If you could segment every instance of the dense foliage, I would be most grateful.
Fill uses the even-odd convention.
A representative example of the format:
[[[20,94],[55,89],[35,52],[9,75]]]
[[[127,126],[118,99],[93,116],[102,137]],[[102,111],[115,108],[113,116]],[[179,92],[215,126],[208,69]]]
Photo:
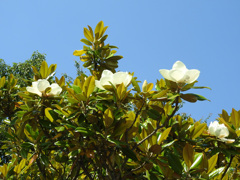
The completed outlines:
[[[179,114],[178,110],[183,106],[183,101],[190,103],[206,100],[203,96],[187,92],[194,88],[203,89],[208,87],[196,86],[199,70],[188,70],[182,62],[177,61],[171,70],[159,70],[165,79],[158,79],[155,85],[144,81],[141,88],[134,73],[116,72],[118,62],[123,56],[115,55],[117,47],[105,43],[107,36],[105,32],[107,28],[102,21],[97,24],[94,32],[90,26],[84,29],[85,39],[80,40],[85,44],[82,50],[76,50],[73,54],[80,57],[80,60],[84,62],[83,66],[90,70],[91,76],[88,76],[78,69],[78,76],[72,83],[66,81],[64,76],[59,78],[53,76],[57,66],[53,64],[49,66],[46,61],[42,61],[38,69],[34,63],[32,69],[32,82],[20,87],[19,82],[28,82],[23,80],[22,72],[11,74],[5,69],[0,80],[0,108],[1,130],[4,138],[1,142],[1,150],[7,149],[6,159],[0,164],[0,179],[58,179],[62,180],[73,179],[154,179],[236,179],[240,177],[239,165],[240,159],[239,153],[240,117],[240,112],[233,109],[230,114],[223,110],[216,122],[211,123],[209,129],[207,124]]]

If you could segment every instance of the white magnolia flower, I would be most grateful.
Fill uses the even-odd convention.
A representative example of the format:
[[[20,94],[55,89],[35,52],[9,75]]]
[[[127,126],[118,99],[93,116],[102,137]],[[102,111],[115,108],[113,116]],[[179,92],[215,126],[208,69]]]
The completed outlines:
[[[223,124],[219,124],[218,121],[215,121],[210,123],[208,131],[209,131],[210,135],[215,136],[221,140],[222,141],[228,143],[232,143],[236,140],[232,139],[226,139],[227,136],[229,136],[229,131],[227,127]]]
[[[180,61],[176,61],[178,62],[175,62],[171,70],[164,69],[160,69],[159,71],[165,79],[178,83],[187,83],[189,84],[195,81],[196,81],[199,76],[200,72],[199,70],[193,69],[190,70],[186,68],[185,64]]]
[[[95,80],[95,85],[99,88],[103,90],[105,90],[108,86],[111,87],[110,81],[116,88],[116,85],[118,85],[122,83],[126,86],[128,86],[130,83],[132,79],[132,75],[128,74],[128,72],[117,72],[113,74],[112,72],[108,70],[104,70],[100,79],[101,80]]]
[[[45,90],[49,87],[51,88],[50,92],[46,93],[47,96],[55,96],[60,94],[62,90],[62,88],[56,83],[54,83],[50,85],[50,83],[45,79],[39,79],[38,81],[32,82],[32,86],[30,87],[31,86],[26,87],[26,90],[31,93],[39,95],[41,97],[44,92],[45,94]]]

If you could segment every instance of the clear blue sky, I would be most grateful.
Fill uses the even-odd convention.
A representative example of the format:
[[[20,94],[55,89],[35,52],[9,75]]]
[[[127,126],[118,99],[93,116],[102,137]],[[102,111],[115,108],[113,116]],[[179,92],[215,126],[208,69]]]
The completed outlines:
[[[22,62],[30,58],[31,54],[36,50],[47,55],[47,63],[58,63],[57,76],[61,76],[61,73],[66,73],[75,78],[76,77],[74,63],[78,58],[72,55],[74,50],[81,49],[83,45],[79,40],[83,38],[83,27],[94,26],[102,19],[108,27],[107,34],[109,35],[108,42],[119,47],[118,54],[125,57],[120,61],[118,70],[133,72],[142,81],[154,82],[162,77],[158,69],[171,69],[173,63],[178,60],[184,62],[189,69],[199,69],[201,72],[198,85],[211,87],[213,90],[191,90],[192,93],[197,93],[209,98],[212,102],[185,103],[181,112],[185,112],[197,120],[207,118],[212,113],[209,121],[213,121],[224,108],[229,112],[234,108],[240,110],[240,62],[240,0],[234,0],[130,0],[100,0],[89,1],[73,0],[68,1],[58,0],[20,0],[0,0],[0,57],[10,64],[14,62]]]

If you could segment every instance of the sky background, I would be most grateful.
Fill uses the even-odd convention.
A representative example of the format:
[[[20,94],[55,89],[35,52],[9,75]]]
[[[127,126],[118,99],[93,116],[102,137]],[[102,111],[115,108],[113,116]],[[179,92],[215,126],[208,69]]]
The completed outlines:
[[[76,70],[73,62],[79,58],[72,55],[73,51],[82,49],[83,44],[79,40],[83,38],[83,27],[89,25],[93,27],[101,20],[109,27],[106,32],[109,36],[107,42],[119,47],[117,54],[124,57],[119,63],[118,71],[125,71],[134,72],[138,80],[156,83],[156,80],[162,78],[159,69],[171,69],[175,61],[180,60],[190,69],[197,69],[201,71],[197,86],[209,86],[213,90],[192,90],[188,92],[201,94],[212,101],[190,103],[186,102],[180,112],[185,112],[197,120],[204,119],[211,115],[208,122],[215,120],[224,108],[229,114],[233,108],[240,111],[240,84],[239,80],[240,74],[240,0],[137,0],[100,0],[85,1],[79,0],[36,0],[32,1],[20,0],[0,0],[0,58],[4,59],[6,63],[10,65],[14,62],[23,62],[31,57],[32,53],[37,50],[41,53],[45,53],[48,64],[58,64],[56,76],[60,77],[62,73],[66,73],[74,78],[76,77]]]

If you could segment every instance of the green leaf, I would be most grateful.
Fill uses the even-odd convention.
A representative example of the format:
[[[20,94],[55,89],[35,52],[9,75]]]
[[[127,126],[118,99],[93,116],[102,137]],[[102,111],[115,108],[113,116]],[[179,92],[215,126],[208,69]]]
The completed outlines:
[[[123,154],[127,156],[129,158],[135,161],[139,161],[138,160],[135,153],[130,149],[127,147],[123,147],[121,148],[123,153]]]
[[[158,93],[153,95],[152,97],[153,99],[160,98],[167,95],[168,90],[163,90],[159,92]]]
[[[232,112],[230,117],[230,121],[234,126],[237,130],[239,127],[240,121],[240,117],[238,111],[237,111],[234,109],[232,109]]]
[[[221,167],[217,169],[209,174],[209,179],[211,179],[217,176],[222,173],[225,168],[226,167]]]
[[[166,129],[161,135],[159,140],[158,141],[159,146],[165,139],[167,139],[168,136],[172,128],[173,127],[170,127]]]
[[[209,87],[201,86],[195,86],[191,88],[194,89],[202,89],[207,88],[205,89],[213,90]]]
[[[110,58],[106,59],[107,61],[118,60],[122,59],[124,57],[119,55],[117,56],[111,56]]]
[[[194,126],[194,130],[192,136],[193,141],[194,139],[201,135],[205,128],[206,128],[207,124],[205,123],[200,124],[200,125],[196,122]]]
[[[87,45],[91,46],[92,44],[89,40],[83,39],[79,40]]]
[[[83,85],[83,92],[84,96],[88,99],[91,94],[94,90],[95,86],[95,80],[94,76],[89,76],[85,81]]]
[[[91,33],[88,29],[84,27],[84,36],[91,42],[93,42],[93,35]]]
[[[78,93],[82,93],[82,91],[80,87],[75,85],[72,86],[72,87],[75,93],[80,94]]]
[[[114,120],[113,114],[110,108],[109,108],[105,110],[103,117],[103,121],[106,128],[107,128],[111,126]]]
[[[218,154],[215,154],[215,155],[211,157],[208,161],[208,174],[214,170],[212,169],[214,169],[218,159]]]
[[[194,169],[198,167],[202,161],[203,157],[203,153],[199,153],[195,155],[193,164],[191,165],[190,169]]]
[[[167,157],[169,164],[176,173],[181,174],[182,174],[183,167],[179,158],[177,155],[170,153],[169,154],[168,152]]]
[[[211,101],[209,100],[203,96],[197,94],[189,93],[187,94],[192,95],[196,97],[198,99],[196,100],[202,101],[206,100]]]
[[[41,65],[40,71],[41,77],[42,79],[46,79],[48,75],[48,65],[46,61],[43,61]]]
[[[45,110],[45,114],[48,119],[52,122],[54,121],[54,119],[51,114],[55,112],[50,108],[46,108]]]
[[[63,126],[58,126],[60,127],[55,127],[55,129],[59,132],[66,130],[65,129],[65,127]]]
[[[147,112],[148,116],[152,119],[156,120],[160,120],[161,119],[161,115],[157,110],[153,109],[149,109]]]
[[[87,128],[83,127],[77,127],[75,130],[75,132],[78,132],[85,135],[91,135],[94,133]]]
[[[141,92],[140,87],[138,84],[138,83],[135,78],[132,78],[131,82],[132,80],[132,84],[134,88],[134,90],[138,92],[139,94]]]
[[[87,52],[88,51],[82,50],[75,50],[73,53],[74,56],[81,56]]]
[[[192,102],[193,103],[197,101],[199,99],[197,97],[192,94],[181,94],[180,97],[185,100],[189,102]]]
[[[96,39],[99,40],[97,39],[101,38],[102,33],[104,26],[104,25],[103,21],[100,21],[97,25],[94,31]]]
[[[193,164],[194,156],[194,150],[192,146],[190,144],[186,143],[185,147],[183,149],[183,157],[186,164],[188,168],[189,170],[192,164]]]

